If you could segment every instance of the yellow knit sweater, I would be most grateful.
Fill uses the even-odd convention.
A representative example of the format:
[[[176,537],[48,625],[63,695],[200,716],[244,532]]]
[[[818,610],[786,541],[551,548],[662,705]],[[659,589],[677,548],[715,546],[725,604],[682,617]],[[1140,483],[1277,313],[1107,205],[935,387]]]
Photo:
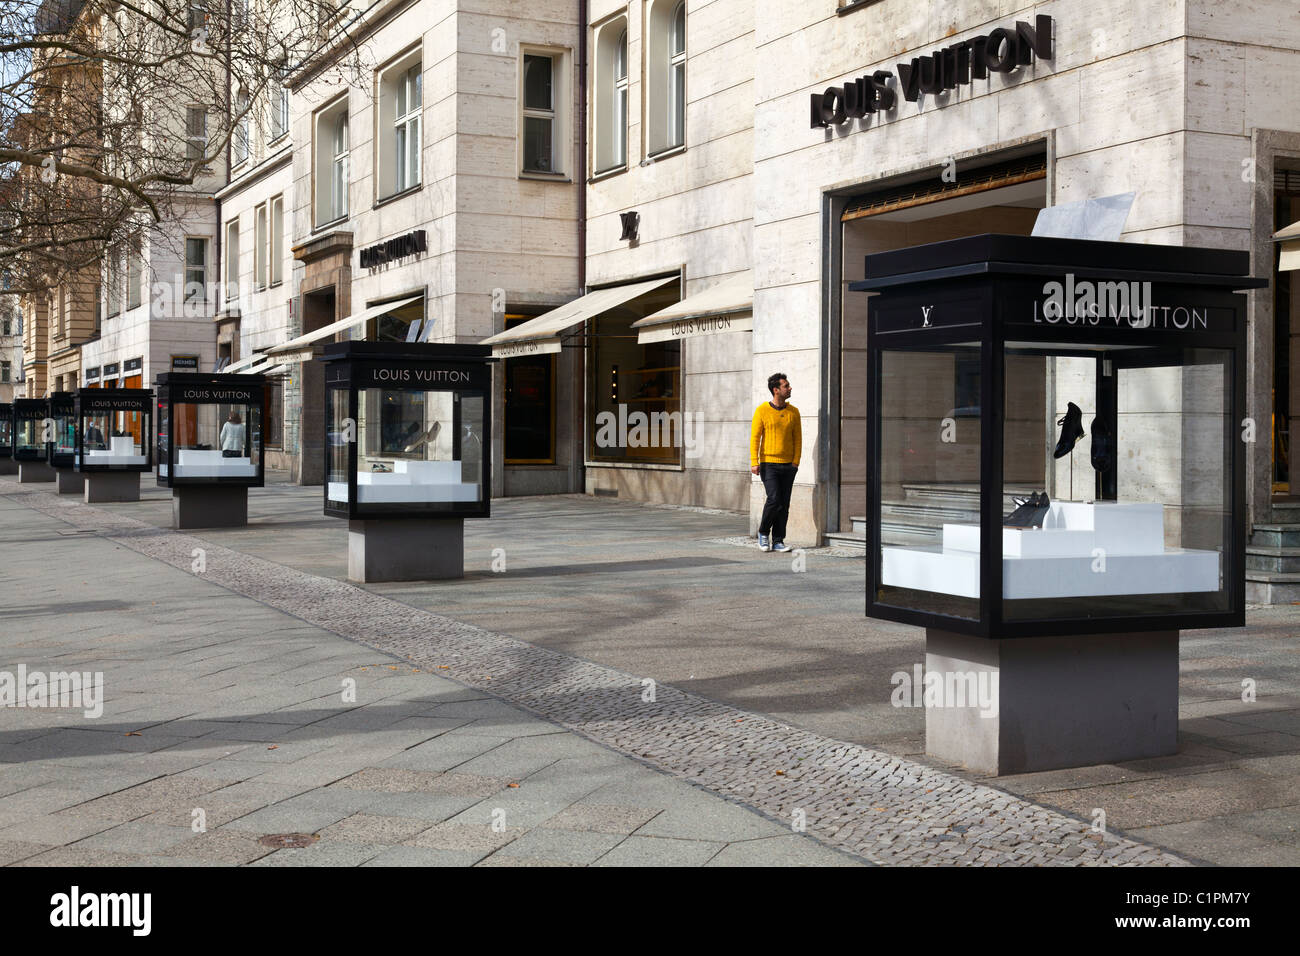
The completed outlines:
[[[798,466],[801,458],[802,440],[799,410],[788,402],[780,411],[769,402],[763,402],[754,412],[751,430],[751,467],[759,466],[760,462],[790,463]]]

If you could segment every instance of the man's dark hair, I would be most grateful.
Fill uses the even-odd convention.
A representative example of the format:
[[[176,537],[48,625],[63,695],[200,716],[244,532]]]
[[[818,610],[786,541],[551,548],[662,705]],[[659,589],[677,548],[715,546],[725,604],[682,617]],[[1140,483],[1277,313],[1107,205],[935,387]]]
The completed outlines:
[[[767,383],[769,389],[769,393],[773,393],[780,384],[782,380],[788,380],[786,375],[782,373],[775,373],[769,376]]]

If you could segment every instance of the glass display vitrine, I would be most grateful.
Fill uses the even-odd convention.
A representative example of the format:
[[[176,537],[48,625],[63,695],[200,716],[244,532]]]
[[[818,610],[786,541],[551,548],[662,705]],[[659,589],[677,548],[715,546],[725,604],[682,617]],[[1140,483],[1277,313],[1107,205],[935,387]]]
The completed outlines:
[[[264,452],[261,420],[265,399],[265,380],[263,376],[172,372],[160,374],[155,381],[157,430],[158,484],[166,487],[213,484],[259,487],[264,485]]]
[[[82,472],[113,471],[147,471],[152,469],[152,424],[153,392],[141,389],[88,389],[80,389],[76,395],[75,416],[77,427],[76,468]]]
[[[17,398],[13,404],[13,459],[20,461],[47,461],[47,446],[49,403],[45,398],[31,399]]]
[[[325,352],[325,514],[348,518],[433,517],[488,517],[490,512],[490,349],[485,346],[347,342],[328,347]]]
[[[1244,624],[1245,456],[1245,297],[1236,290],[1257,287],[1244,252],[1029,237],[981,236],[867,256],[865,280],[850,287],[878,293],[869,301],[867,474],[868,616],[992,637],[1238,626]]]
[[[70,392],[52,392],[48,399],[48,415],[51,439],[47,445],[47,463],[56,468],[73,468],[75,464],[76,434],[75,395]]]
[[[13,408],[12,403],[0,403],[0,460],[8,460],[12,458],[13,448]]]

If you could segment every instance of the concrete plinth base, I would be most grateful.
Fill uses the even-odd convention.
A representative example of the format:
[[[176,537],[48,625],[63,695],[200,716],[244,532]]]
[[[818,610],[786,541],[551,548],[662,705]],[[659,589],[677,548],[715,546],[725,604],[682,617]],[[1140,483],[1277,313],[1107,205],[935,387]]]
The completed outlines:
[[[0,458],[0,475],[16,475],[18,472],[18,463],[10,458]]]
[[[18,479],[20,483],[41,482],[51,482],[55,480],[55,470],[44,461],[19,461],[18,466]]]
[[[94,472],[85,474],[84,497],[85,503],[140,501],[140,472]]]
[[[203,485],[199,486],[178,486],[173,488],[173,528],[180,529],[247,526],[247,491],[247,486]]]
[[[56,493],[61,494],[82,494],[85,485],[84,474],[69,468],[55,468],[56,476]]]
[[[409,581],[460,578],[464,576],[464,520],[457,518],[405,518],[393,519],[349,520],[348,573],[351,580],[366,583],[390,581]]]
[[[1174,754],[1177,748],[1178,690],[1178,631],[991,640],[928,628],[926,634],[926,753],[978,772],[1000,775],[1102,764]]]

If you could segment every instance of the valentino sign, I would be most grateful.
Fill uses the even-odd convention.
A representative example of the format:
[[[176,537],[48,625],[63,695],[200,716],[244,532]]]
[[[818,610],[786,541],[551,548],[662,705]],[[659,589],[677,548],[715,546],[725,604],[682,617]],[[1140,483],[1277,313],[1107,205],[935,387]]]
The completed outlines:
[[[1013,28],[998,28],[985,35],[971,38],[897,65],[897,87],[907,101],[916,102],[923,93],[937,94],[988,77],[991,72],[1010,73],[1038,58],[1053,60],[1053,21],[1050,16],[1038,15],[1033,25],[1019,20]],[[851,119],[894,108],[898,97],[889,82],[893,74],[886,70],[878,70],[871,74],[811,96],[810,124],[812,128],[843,124]]]

